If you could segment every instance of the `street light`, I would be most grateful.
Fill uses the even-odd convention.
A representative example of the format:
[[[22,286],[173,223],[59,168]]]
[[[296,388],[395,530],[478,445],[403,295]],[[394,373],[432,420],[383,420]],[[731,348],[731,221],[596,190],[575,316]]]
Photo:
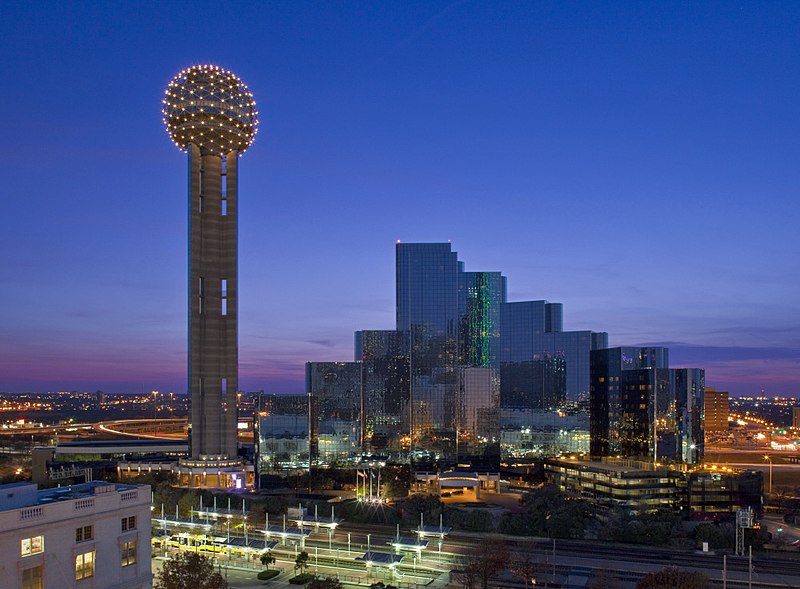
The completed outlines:
[[[156,425],[155,421],[157,418],[157,408],[158,404],[157,400],[158,394],[159,394],[157,390],[153,390],[151,393],[153,397],[153,411],[154,409],[153,417],[154,421],[153,423],[153,427],[154,435],[156,432]]]
[[[770,496],[772,494],[773,482],[773,461],[772,461],[770,456],[765,454],[764,459],[769,461],[769,492]]]

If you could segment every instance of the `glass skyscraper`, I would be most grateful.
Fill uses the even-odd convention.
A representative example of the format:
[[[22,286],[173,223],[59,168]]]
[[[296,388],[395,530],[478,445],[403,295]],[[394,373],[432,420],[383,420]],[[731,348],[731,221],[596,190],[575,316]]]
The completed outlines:
[[[255,433],[257,475],[270,474],[283,474],[294,469],[309,468],[309,395],[295,395],[260,394],[254,423]]]
[[[411,435],[413,449],[423,449],[437,455],[452,455],[455,448],[456,422],[456,399],[458,391],[459,341],[459,266],[456,253],[451,251],[450,243],[398,243],[396,247],[396,330],[409,333],[410,363],[410,381],[412,412]]]
[[[491,367],[496,368],[499,364],[500,349],[501,317],[507,294],[506,278],[499,272],[464,272],[460,262],[459,285],[460,350],[462,365],[474,367]]]
[[[500,430],[499,426],[500,408],[500,379],[497,371],[489,367],[470,367],[464,366],[459,369],[459,388],[457,414],[457,443],[456,454],[458,458],[484,458],[490,455],[499,459],[500,449]]]
[[[306,366],[306,389],[309,396],[309,440],[310,460],[313,465],[320,464],[325,465],[354,462],[360,456],[362,443],[361,416],[362,379],[361,364],[357,362],[308,362]]]
[[[307,363],[307,388],[310,404],[309,448],[311,464],[355,461],[362,454],[392,457],[424,457],[464,461],[490,456],[525,457],[569,451],[589,451],[596,455],[652,456],[691,462],[702,453],[698,392],[703,390],[702,370],[669,371],[666,348],[608,348],[607,332],[563,331],[563,305],[544,300],[507,302],[507,279],[497,271],[467,271],[449,243],[397,243],[396,248],[396,329],[355,332],[355,362]]]
[[[703,428],[705,377],[705,370],[698,368],[672,369],[676,403],[676,416],[679,435],[678,442],[682,462],[689,464],[695,464],[702,461],[704,450],[704,433]]]
[[[590,403],[591,455],[596,456],[619,456],[688,463],[696,463],[702,453],[702,434],[700,420],[704,374],[701,369],[669,369],[668,350],[662,347],[620,347],[591,351],[591,382]]]
[[[380,330],[366,330],[355,332],[355,360],[361,362],[362,378],[361,428],[364,433],[364,451],[381,454],[392,454],[408,450],[410,446],[411,418],[409,333],[402,331]]]

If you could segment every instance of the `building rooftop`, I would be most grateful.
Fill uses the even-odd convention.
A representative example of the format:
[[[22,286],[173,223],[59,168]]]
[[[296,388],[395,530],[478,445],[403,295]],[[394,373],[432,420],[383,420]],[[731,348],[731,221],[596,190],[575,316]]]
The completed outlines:
[[[39,490],[36,483],[13,483],[0,486],[0,512],[9,510],[83,498],[99,495],[104,493],[129,491],[138,489],[136,485],[110,483],[103,481],[91,481],[86,483],[63,487]]]
[[[615,473],[619,475],[646,473],[661,473],[676,469],[676,465],[655,465],[651,462],[646,461],[621,459],[617,460],[613,459],[599,461],[597,460],[587,460],[568,458],[553,458],[545,461],[551,465],[565,466],[598,472]]]

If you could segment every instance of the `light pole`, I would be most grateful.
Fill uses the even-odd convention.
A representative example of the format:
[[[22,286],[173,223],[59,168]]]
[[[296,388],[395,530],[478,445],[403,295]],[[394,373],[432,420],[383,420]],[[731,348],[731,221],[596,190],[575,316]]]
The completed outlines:
[[[157,409],[158,403],[157,401],[158,393],[157,389],[152,391],[153,401],[153,411],[154,409],[153,418],[153,429],[155,435],[156,429]]]
[[[769,492],[770,496],[772,494],[773,482],[773,461],[772,461],[770,456],[765,454],[764,459],[769,461]]]

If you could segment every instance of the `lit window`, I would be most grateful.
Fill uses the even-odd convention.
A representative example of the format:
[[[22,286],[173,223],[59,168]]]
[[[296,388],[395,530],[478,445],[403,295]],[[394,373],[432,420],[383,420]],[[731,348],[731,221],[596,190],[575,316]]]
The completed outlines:
[[[121,519],[121,528],[122,532],[136,529],[136,516],[130,516]]]
[[[80,527],[76,529],[76,542],[78,543],[88,541],[93,539],[93,526],[89,525],[89,526]]]
[[[75,576],[76,580],[86,579],[94,576],[94,558],[95,554],[94,551],[87,552],[77,555],[75,559]]]
[[[123,567],[131,565],[136,563],[136,540],[122,543],[121,554],[121,564]]]
[[[27,569],[23,569],[22,574],[22,589],[43,589],[43,564],[35,567]]]
[[[43,536],[37,536],[35,537],[27,538],[21,540],[21,556],[24,557],[43,552],[44,546],[44,541]]]

